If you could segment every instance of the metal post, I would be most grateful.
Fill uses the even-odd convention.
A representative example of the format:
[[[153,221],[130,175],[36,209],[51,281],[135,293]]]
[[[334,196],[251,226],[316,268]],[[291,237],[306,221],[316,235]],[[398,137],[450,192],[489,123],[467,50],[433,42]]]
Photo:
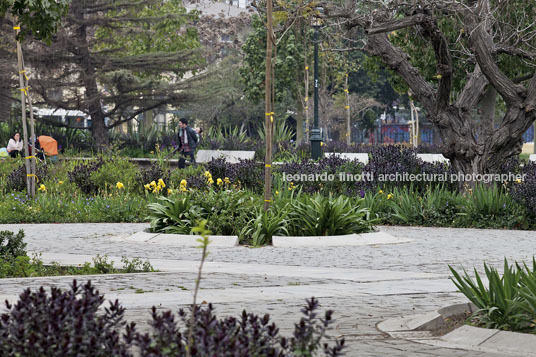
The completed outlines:
[[[321,156],[321,143],[322,139],[319,127],[318,120],[318,89],[319,85],[318,78],[318,32],[319,24],[315,24],[314,27],[314,92],[314,121],[310,139],[311,143],[311,155],[313,160],[318,160]]]

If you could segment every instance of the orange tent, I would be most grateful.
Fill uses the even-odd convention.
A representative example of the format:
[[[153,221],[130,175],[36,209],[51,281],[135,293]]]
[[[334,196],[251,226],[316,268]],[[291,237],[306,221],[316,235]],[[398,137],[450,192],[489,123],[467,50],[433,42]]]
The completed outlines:
[[[39,136],[38,138],[39,144],[41,148],[47,156],[56,156],[58,153],[58,144],[56,140],[49,136]]]

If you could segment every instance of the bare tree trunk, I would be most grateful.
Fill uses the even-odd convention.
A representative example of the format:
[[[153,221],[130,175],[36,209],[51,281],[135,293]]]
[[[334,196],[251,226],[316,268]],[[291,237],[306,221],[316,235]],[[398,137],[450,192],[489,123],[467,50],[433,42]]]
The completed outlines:
[[[497,93],[496,89],[492,86],[488,86],[482,96],[479,104],[481,109],[480,127],[479,134],[485,135],[489,137],[492,133],[495,127],[495,113]]]
[[[10,89],[0,84],[0,122],[7,122],[10,118],[12,100],[10,97]],[[3,84],[7,82],[4,78],[0,78],[0,82],[1,80]]]
[[[296,144],[301,144],[304,140],[304,132],[303,128],[304,118],[304,112],[303,107],[301,102],[301,98],[297,98],[296,101],[297,114],[296,121]]]

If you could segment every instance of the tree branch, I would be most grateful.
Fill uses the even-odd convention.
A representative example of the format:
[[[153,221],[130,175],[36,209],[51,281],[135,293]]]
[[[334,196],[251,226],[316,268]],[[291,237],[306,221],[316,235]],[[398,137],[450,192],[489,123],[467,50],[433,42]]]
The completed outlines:
[[[488,32],[484,23],[481,19],[490,16],[489,11],[486,7],[487,3],[486,0],[480,0],[477,9],[478,15],[469,10],[465,12],[466,23],[470,26],[471,30],[469,38],[474,48],[475,57],[482,71],[489,81],[497,90],[501,95],[507,104],[511,104],[519,103],[526,94],[526,90],[522,85],[517,85],[504,74],[498,66],[493,57],[494,45],[492,37]]]
[[[456,106],[463,112],[467,112],[474,108],[478,102],[486,86],[489,82],[485,76],[482,72],[479,65],[476,63],[474,70],[470,75],[463,89],[456,102]]]
[[[390,32],[408,27],[420,24],[426,19],[426,15],[420,13],[415,15],[414,15],[395,20],[385,22],[380,24],[381,25],[374,26],[365,30],[367,34],[372,35]]]
[[[406,82],[416,98],[431,113],[435,113],[437,108],[436,105],[436,97],[435,92],[431,85],[423,78],[418,69],[411,65],[407,54],[390,43],[386,34],[369,35],[369,39],[365,49],[369,54],[380,57],[389,67],[397,72]]]

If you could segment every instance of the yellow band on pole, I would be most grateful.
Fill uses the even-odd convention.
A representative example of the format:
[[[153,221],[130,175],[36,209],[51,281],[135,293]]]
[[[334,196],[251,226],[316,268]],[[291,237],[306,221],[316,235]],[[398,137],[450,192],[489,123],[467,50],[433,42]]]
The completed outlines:
[[[350,91],[348,89],[344,89],[344,92],[348,93]]]
[[[349,106],[345,106],[345,109],[349,109],[351,107]]]
[[[14,26],[13,29],[16,30],[20,30],[20,26]]]
[[[265,164],[266,169],[267,168],[270,168],[271,166],[271,164]]]
[[[25,176],[30,177],[35,177],[36,181],[39,182],[39,180],[36,174],[28,174]]]
[[[305,70],[308,70],[310,68],[307,66],[306,65]]]
[[[264,200],[264,202],[268,202],[268,203],[273,201],[271,200]]]
[[[33,159],[31,158],[35,159],[35,156],[28,156],[24,158],[28,160],[29,159]]]
[[[28,91],[29,87],[24,87],[26,88],[21,88],[20,91],[24,92],[24,93],[27,97],[28,93]]]
[[[308,101],[308,97],[305,97],[305,102],[307,102]]]

